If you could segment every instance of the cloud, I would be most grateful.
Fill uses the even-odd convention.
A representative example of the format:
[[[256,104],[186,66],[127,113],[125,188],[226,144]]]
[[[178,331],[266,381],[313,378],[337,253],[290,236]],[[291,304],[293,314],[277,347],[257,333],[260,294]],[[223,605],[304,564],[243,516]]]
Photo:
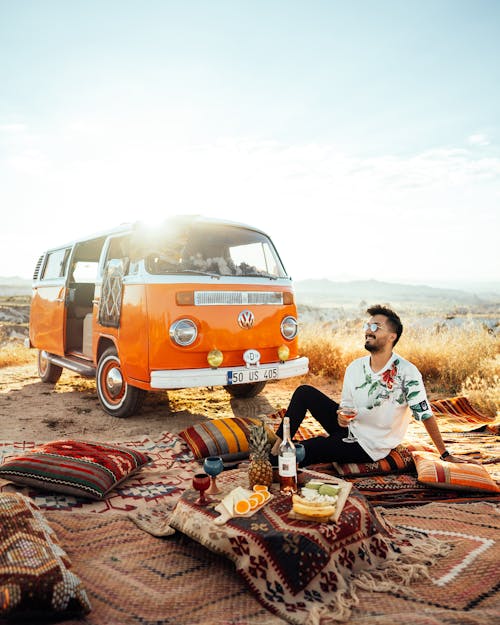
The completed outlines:
[[[12,134],[25,132],[27,129],[26,125],[21,123],[9,123],[5,124],[0,124],[0,133]]]
[[[212,143],[176,142],[160,131],[155,136],[142,136],[132,128],[126,136],[122,127],[93,129],[91,124],[77,122],[58,133],[35,137],[31,145],[19,143],[4,162],[3,182],[0,186],[0,205],[11,206],[13,232],[20,214],[34,231],[46,232],[46,214],[51,214],[54,243],[135,219],[158,219],[174,213],[200,213],[259,226],[271,234],[288,268],[294,277],[325,277],[345,272],[365,278],[368,267],[381,279],[404,278],[404,273],[422,279],[436,274],[436,256],[431,252],[428,241],[437,242],[440,257],[448,259],[440,271],[475,276],[493,272],[496,243],[494,233],[500,186],[500,155],[484,157],[473,148],[444,148],[425,151],[408,156],[386,155],[364,157],[339,151],[335,145],[314,143],[292,145],[249,138],[226,138]],[[85,214],[85,231],[76,233],[72,215]],[[380,256],[380,248],[390,255],[378,264],[372,261]]]
[[[476,133],[478,134],[473,134],[468,137],[468,143],[474,146],[486,146],[490,145],[490,141],[489,139],[485,134],[481,133]]]

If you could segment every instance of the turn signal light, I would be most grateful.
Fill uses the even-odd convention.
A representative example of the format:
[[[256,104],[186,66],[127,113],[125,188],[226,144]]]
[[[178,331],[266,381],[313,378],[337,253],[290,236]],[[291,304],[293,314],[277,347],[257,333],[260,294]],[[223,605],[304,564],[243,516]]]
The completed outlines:
[[[292,292],[287,291],[283,292],[283,304],[286,305],[293,305],[294,303],[294,296],[293,292]]]
[[[194,305],[194,292],[192,291],[181,291],[176,293],[176,304],[179,305]]]
[[[223,361],[223,354],[220,350],[216,349],[214,349],[209,352],[207,356],[207,361],[210,366],[210,367],[215,368],[219,367],[222,363]]]
[[[284,345],[281,345],[278,349],[278,354],[279,360],[283,362],[288,360],[290,355],[290,351],[288,346]]]

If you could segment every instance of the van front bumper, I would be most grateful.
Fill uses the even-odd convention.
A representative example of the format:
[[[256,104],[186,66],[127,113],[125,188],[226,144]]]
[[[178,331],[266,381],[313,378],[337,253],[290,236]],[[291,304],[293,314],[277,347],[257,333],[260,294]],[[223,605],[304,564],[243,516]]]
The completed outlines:
[[[307,357],[301,357],[286,362],[268,363],[257,366],[217,368],[173,370],[162,370],[152,371],[150,385],[152,389],[168,389],[213,386],[225,386],[229,384],[238,384],[228,380],[244,378],[242,383],[248,383],[283,379],[307,374],[309,361]]]

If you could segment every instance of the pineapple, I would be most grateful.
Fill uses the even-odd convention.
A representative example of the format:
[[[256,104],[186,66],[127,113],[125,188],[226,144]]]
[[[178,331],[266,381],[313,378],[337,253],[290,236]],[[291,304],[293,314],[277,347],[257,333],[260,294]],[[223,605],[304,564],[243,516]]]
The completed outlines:
[[[250,488],[257,484],[261,484],[270,487],[273,480],[273,469],[268,457],[270,451],[271,445],[268,439],[268,434],[264,422],[259,425],[254,425],[250,426],[249,446],[250,458],[250,463],[248,473]]]

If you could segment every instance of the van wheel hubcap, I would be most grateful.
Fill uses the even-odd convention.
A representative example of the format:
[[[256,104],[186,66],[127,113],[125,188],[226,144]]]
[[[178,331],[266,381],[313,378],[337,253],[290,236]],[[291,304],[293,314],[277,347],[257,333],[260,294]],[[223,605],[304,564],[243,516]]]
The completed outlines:
[[[119,396],[123,389],[123,379],[122,375],[120,371],[117,367],[113,367],[108,370],[106,377],[106,387],[108,392],[111,397],[115,398]]]

